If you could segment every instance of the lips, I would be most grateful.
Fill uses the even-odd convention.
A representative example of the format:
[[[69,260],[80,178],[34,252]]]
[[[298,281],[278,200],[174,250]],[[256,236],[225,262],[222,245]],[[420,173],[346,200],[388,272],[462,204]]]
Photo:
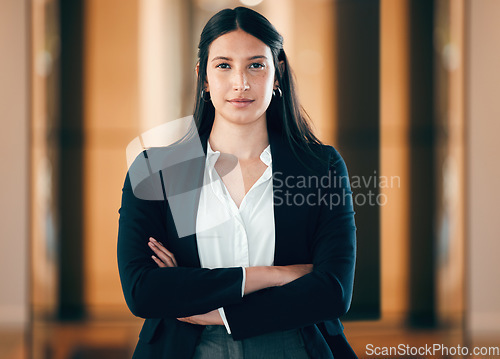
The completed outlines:
[[[255,101],[247,98],[235,98],[227,101],[236,107],[241,108],[246,107],[253,103]]]

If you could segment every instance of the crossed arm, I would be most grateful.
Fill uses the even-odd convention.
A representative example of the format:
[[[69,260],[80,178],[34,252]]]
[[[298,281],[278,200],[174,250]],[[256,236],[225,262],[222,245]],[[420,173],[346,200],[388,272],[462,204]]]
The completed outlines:
[[[156,263],[151,258],[151,248],[147,245],[149,236],[161,241],[167,240],[166,229],[166,203],[159,201],[140,200],[134,196],[128,175],[123,189],[122,204],[120,211],[118,242],[118,263],[123,292],[129,308],[134,315],[145,318],[183,318],[211,312],[218,308],[241,302],[243,273],[240,267],[210,269],[185,266],[186,253],[175,252],[175,256],[163,246],[163,254],[156,253]],[[283,267],[254,267],[246,269],[246,276],[244,294],[248,295],[267,287],[284,285],[311,271],[312,265],[298,265]],[[176,241],[183,241],[182,237]],[[159,248],[159,244],[153,247]]]
[[[298,265],[280,266],[263,266],[249,267],[245,269],[246,273],[246,278],[244,290],[244,296],[265,288],[284,285],[305,275],[312,271],[313,264],[296,264]],[[162,243],[151,237],[148,244],[151,249],[155,254],[152,258],[160,268],[171,267],[177,267],[177,262],[173,253],[164,247]],[[213,310],[207,313],[177,319],[184,322],[201,325],[224,325],[223,321],[218,310]]]

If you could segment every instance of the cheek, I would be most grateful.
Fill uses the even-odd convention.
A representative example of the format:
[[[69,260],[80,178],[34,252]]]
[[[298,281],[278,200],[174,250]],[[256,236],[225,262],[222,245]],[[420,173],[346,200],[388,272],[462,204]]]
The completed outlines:
[[[258,79],[258,83],[259,91],[262,97],[267,97],[271,95],[272,94],[273,86],[274,82],[272,77],[266,74],[262,76],[262,77]]]
[[[208,87],[210,91],[211,92],[217,88],[219,87],[219,82],[216,75],[213,71],[207,70],[207,74],[206,79]]]
[[[207,78],[209,86],[209,90],[211,94],[212,97],[217,98],[215,97],[225,96],[225,94],[228,90],[228,81],[226,81],[217,76],[213,76],[215,77]]]

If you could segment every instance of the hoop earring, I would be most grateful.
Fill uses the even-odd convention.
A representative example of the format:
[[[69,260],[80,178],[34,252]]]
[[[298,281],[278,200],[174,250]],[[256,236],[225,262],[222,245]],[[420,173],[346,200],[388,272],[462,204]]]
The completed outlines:
[[[283,95],[282,91],[279,86],[277,88],[273,90],[273,96],[276,97],[280,97],[280,99]],[[276,91],[278,91],[279,95],[279,96],[276,95]]]
[[[201,99],[205,102],[207,102],[205,103],[211,102],[211,97],[209,96],[207,101],[205,94],[206,96],[207,91],[206,93],[205,89],[202,89],[200,95]]]

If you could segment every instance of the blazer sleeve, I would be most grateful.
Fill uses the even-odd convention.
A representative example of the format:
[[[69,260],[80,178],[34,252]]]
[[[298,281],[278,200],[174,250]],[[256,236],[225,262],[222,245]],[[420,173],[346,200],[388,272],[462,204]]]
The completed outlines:
[[[351,302],[355,264],[356,242],[354,215],[352,197],[346,165],[337,151],[331,148],[330,163],[329,169],[333,184],[328,188],[321,188],[322,192],[327,190],[329,202],[321,205],[316,229],[310,243],[313,265],[313,272],[283,286],[267,288],[244,297],[241,302],[223,307],[234,339],[238,340],[275,331],[302,327],[327,320],[336,319],[347,312]]]
[[[151,257],[153,253],[148,245],[149,237],[153,237],[161,241],[165,240],[166,233],[165,214],[166,202],[159,200],[147,200],[139,199],[134,195],[128,173],[124,184],[120,211],[117,251],[120,278],[125,299],[129,308],[134,315],[145,318],[182,317],[205,313],[218,308],[222,305],[234,304],[241,300],[241,290],[243,275],[240,267],[232,268],[211,269],[188,267],[159,268],[154,262]]]

